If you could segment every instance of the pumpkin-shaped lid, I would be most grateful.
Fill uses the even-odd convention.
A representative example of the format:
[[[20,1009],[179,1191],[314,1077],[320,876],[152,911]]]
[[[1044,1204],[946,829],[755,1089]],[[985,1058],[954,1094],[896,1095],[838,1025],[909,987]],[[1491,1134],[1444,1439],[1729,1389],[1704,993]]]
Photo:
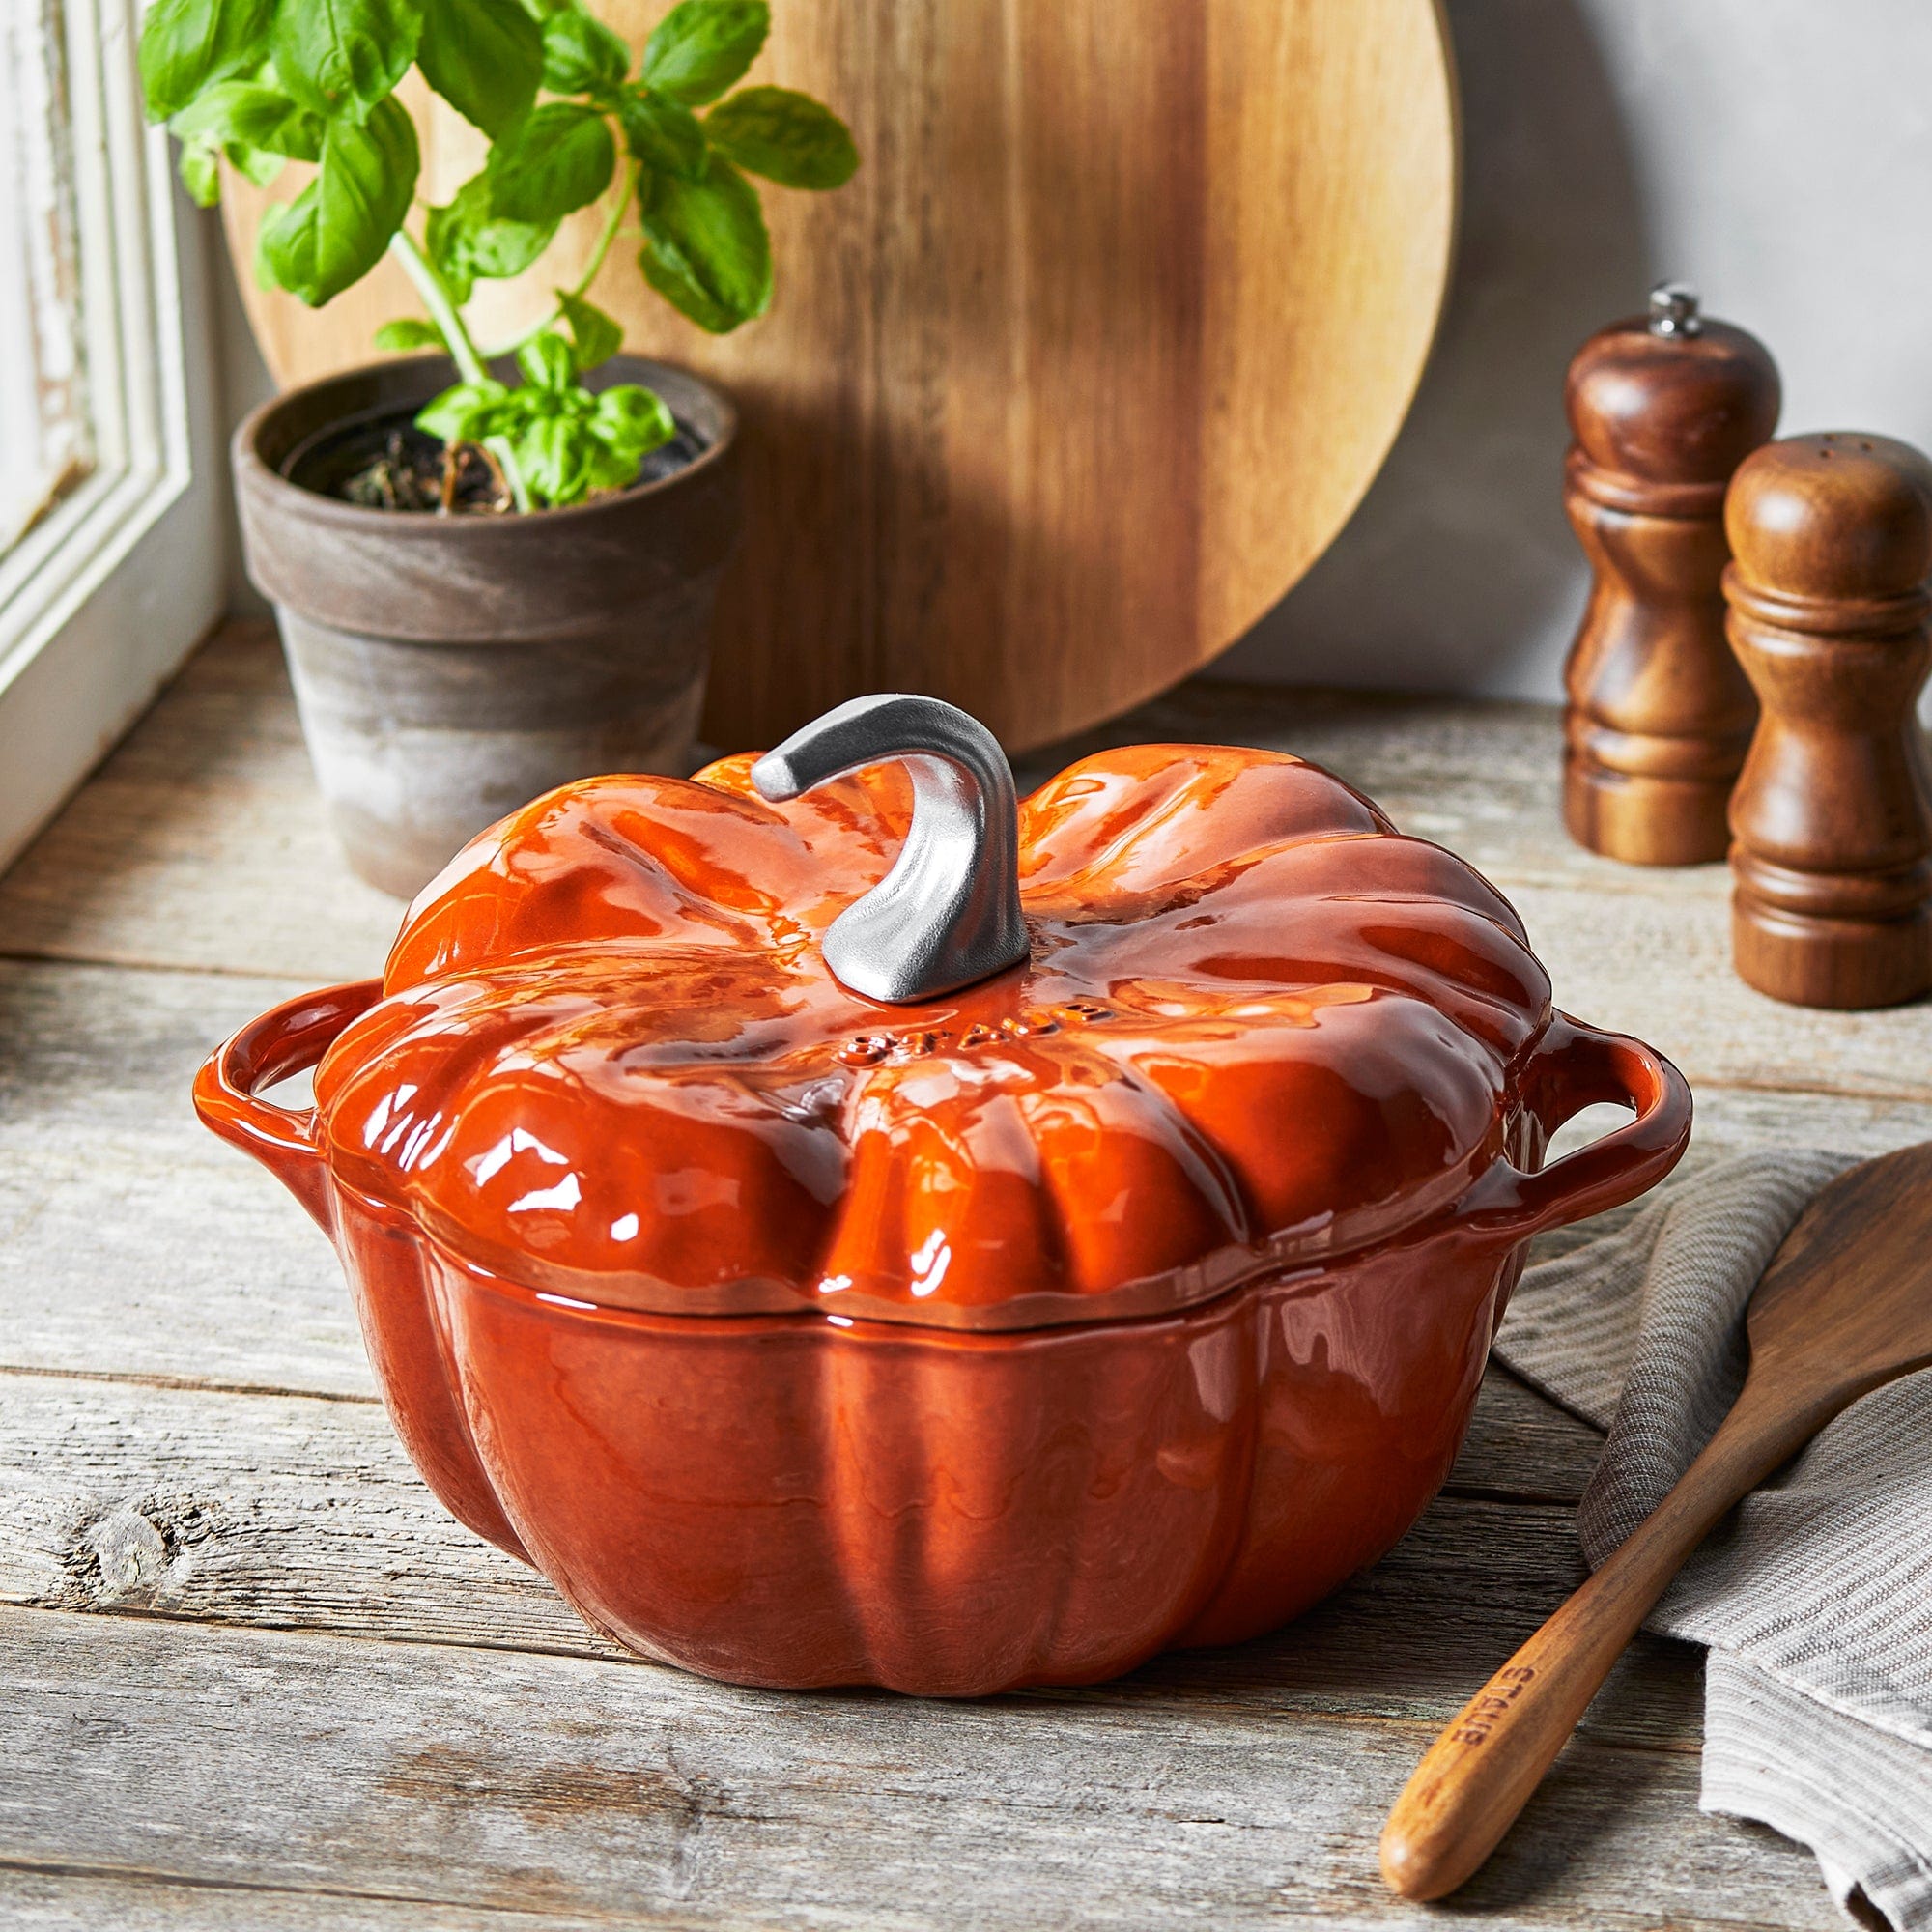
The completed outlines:
[[[1508,902],[1438,846],[1401,836],[1373,805],[1328,773],[1281,753],[1183,745],[1142,746],[1083,758],[1017,806],[999,747],[969,718],[930,699],[882,698],[841,707],[764,759],[730,757],[693,778],[605,777],[553,791],[476,838],[413,903],[386,966],[384,999],[341,1037],[317,1073],[317,1102],[337,1179],[403,1208],[468,1260],[543,1292],[603,1306],[706,1315],[804,1311],[963,1328],[1019,1328],[1167,1310],[1380,1239],[1453,1204],[1503,1148],[1515,1066],[1549,1018],[1549,986]]]

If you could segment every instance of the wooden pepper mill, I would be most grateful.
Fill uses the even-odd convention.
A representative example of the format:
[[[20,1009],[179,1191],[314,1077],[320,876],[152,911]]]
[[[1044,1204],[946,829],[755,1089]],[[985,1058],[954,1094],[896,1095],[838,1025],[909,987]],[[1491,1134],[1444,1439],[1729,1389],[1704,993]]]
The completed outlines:
[[[1574,440],[1566,464],[1565,507],[1594,571],[1593,589],[1566,668],[1565,816],[1572,837],[1590,849],[1629,863],[1670,866],[1720,860],[1728,849],[1726,804],[1755,724],[1756,700],[1726,645],[1720,580],[1728,555],[1722,520],[1725,490],[1736,468],[1776,427],[1780,400],[1778,373],[1764,346],[1743,329],[1699,316],[1695,293],[1667,283],[1652,291],[1649,315],[1613,324],[1589,339],[1571,363],[1565,400]]]
[[[1747,983],[1778,999],[1813,1007],[1864,1008],[1896,1004],[1932,990],[1932,774],[1915,706],[1932,662],[1932,466],[1917,449],[1887,438],[1846,432],[1791,438],[1760,449],[1740,467],[1727,500],[1726,525],[1735,560],[1724,576],[1730,640],[1764,707],[1731,803],[1735,967]]]

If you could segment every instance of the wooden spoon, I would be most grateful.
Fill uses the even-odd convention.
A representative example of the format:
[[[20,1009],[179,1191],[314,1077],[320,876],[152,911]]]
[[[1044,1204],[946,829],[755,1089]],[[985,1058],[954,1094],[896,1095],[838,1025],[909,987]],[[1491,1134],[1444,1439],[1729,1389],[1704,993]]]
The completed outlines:
[[[1534,1791],[1620,1654],[1683,1563],[1720,1518],[1850,1404],[1875,1387],[1932,1363],[1932,1143],[1901,1151],[1849,1169],[1816,1196],[1781,1245],[1754,1293],[1748,1313],[1749,1373],[1737,1402],[1707,1446],[1658,1508],[1471,1699],[1424,1757],[1389,1814],[1380,1841],[1381,1872],[1395,1892],[1418,1900],[1436,1899],[1457,1889],[1482,1865]]]

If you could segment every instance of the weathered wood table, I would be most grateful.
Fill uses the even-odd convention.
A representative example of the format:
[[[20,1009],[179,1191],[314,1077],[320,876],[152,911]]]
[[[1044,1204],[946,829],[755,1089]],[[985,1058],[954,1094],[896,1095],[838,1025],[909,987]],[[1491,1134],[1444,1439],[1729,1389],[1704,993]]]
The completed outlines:
[[[319,818],[282,670],[265,632],[239,627],[216,639],[0,888],[0,1920],[18,1926],[525,1928],[630,1924],[913,1927],[1423,1922],[1381,1890],[1373,1849],[1384,1809],[1439,1723],[1581,1575],[1571,1517],[1597,1447],[1592,1434],[1495,1370],[1443,1496],[1390,1557],[1294,1628],[1234,1652],[1167,1657],[1121,1684],[950,1707],[862,1693],[797,1695],[744,1691],[624,1659],[588,1634],[538,1577],[453,1524],[412,1474],[379,1407],[332,1255],[273,1181],[197,1126],[186,1100],[191,1071],[213,1040],[289,992],[377,969],[398,909],[347,875]],[[1932,1135],[1932,1009],[1842,1017],[1774,1007],[1729,975],[1722,869],[1639,873],[1577,852],[1557,824],[1555,717],[1533,707],[1321,697],[1195,685],[1125,721],[1117,738],[1241,738],[1296,749],[1368,788],[1406,826],[1462,850],[1516,901],[1568,1008],[1655,1040],[1689,1071],[1701,1109],[1693,1157],[1770,1139],[1874,1150]],[[1808,1856],[1767,1832],[1698,1814],[1699,1654],[1647,1638],[1628,1658],[1526,1818],[1462,1906],[1502,1926],[1828,1926],[1838,1922]]]

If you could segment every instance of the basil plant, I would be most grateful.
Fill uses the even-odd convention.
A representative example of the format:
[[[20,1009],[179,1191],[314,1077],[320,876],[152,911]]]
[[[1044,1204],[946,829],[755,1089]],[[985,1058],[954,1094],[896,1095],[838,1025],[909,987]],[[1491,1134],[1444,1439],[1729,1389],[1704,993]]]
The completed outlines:
[[[429,313],[383,328],[379,347],[445,349],[461,379],[421,412],[417,425],[450,444],[477,442],[495,455],[518,509],[569,504],[634,480],[643,457],[675,434],[669,412],[651,390],[630,384],[592,393],[581,379],[620,348],[620,326],[586,298],[590,284],[633,216],[643,280],[701,328],[726,333],[768,309],[774,281],[770,244],[753,175],[788,187],[825,191],[845,183],[859,163],[850,132],[833,112],[805,94],[770,85],[739,86],[768,36],[767,0],[680,0],[651,32],[635,66],[626,42],[574,0],[154,0],[140,39],[140,69],[148,109],[179,137],[183,182],[202,206],[218,199],[221,161],[263,185],[290,159],[314,163],[314,175],[294,198],[270,208],[259,234],[258,278],[318,307],[360,279],[389,251],[407,270]],[[462,317],[478,279],[516,277],[536,267],[564,216],[602,200],[609,205],[587,268],[513,349],[521,382],[496,381]],[[485,164],[443,206],[417,206],[418,138],[394,91],[411,68],[491,141]]]

